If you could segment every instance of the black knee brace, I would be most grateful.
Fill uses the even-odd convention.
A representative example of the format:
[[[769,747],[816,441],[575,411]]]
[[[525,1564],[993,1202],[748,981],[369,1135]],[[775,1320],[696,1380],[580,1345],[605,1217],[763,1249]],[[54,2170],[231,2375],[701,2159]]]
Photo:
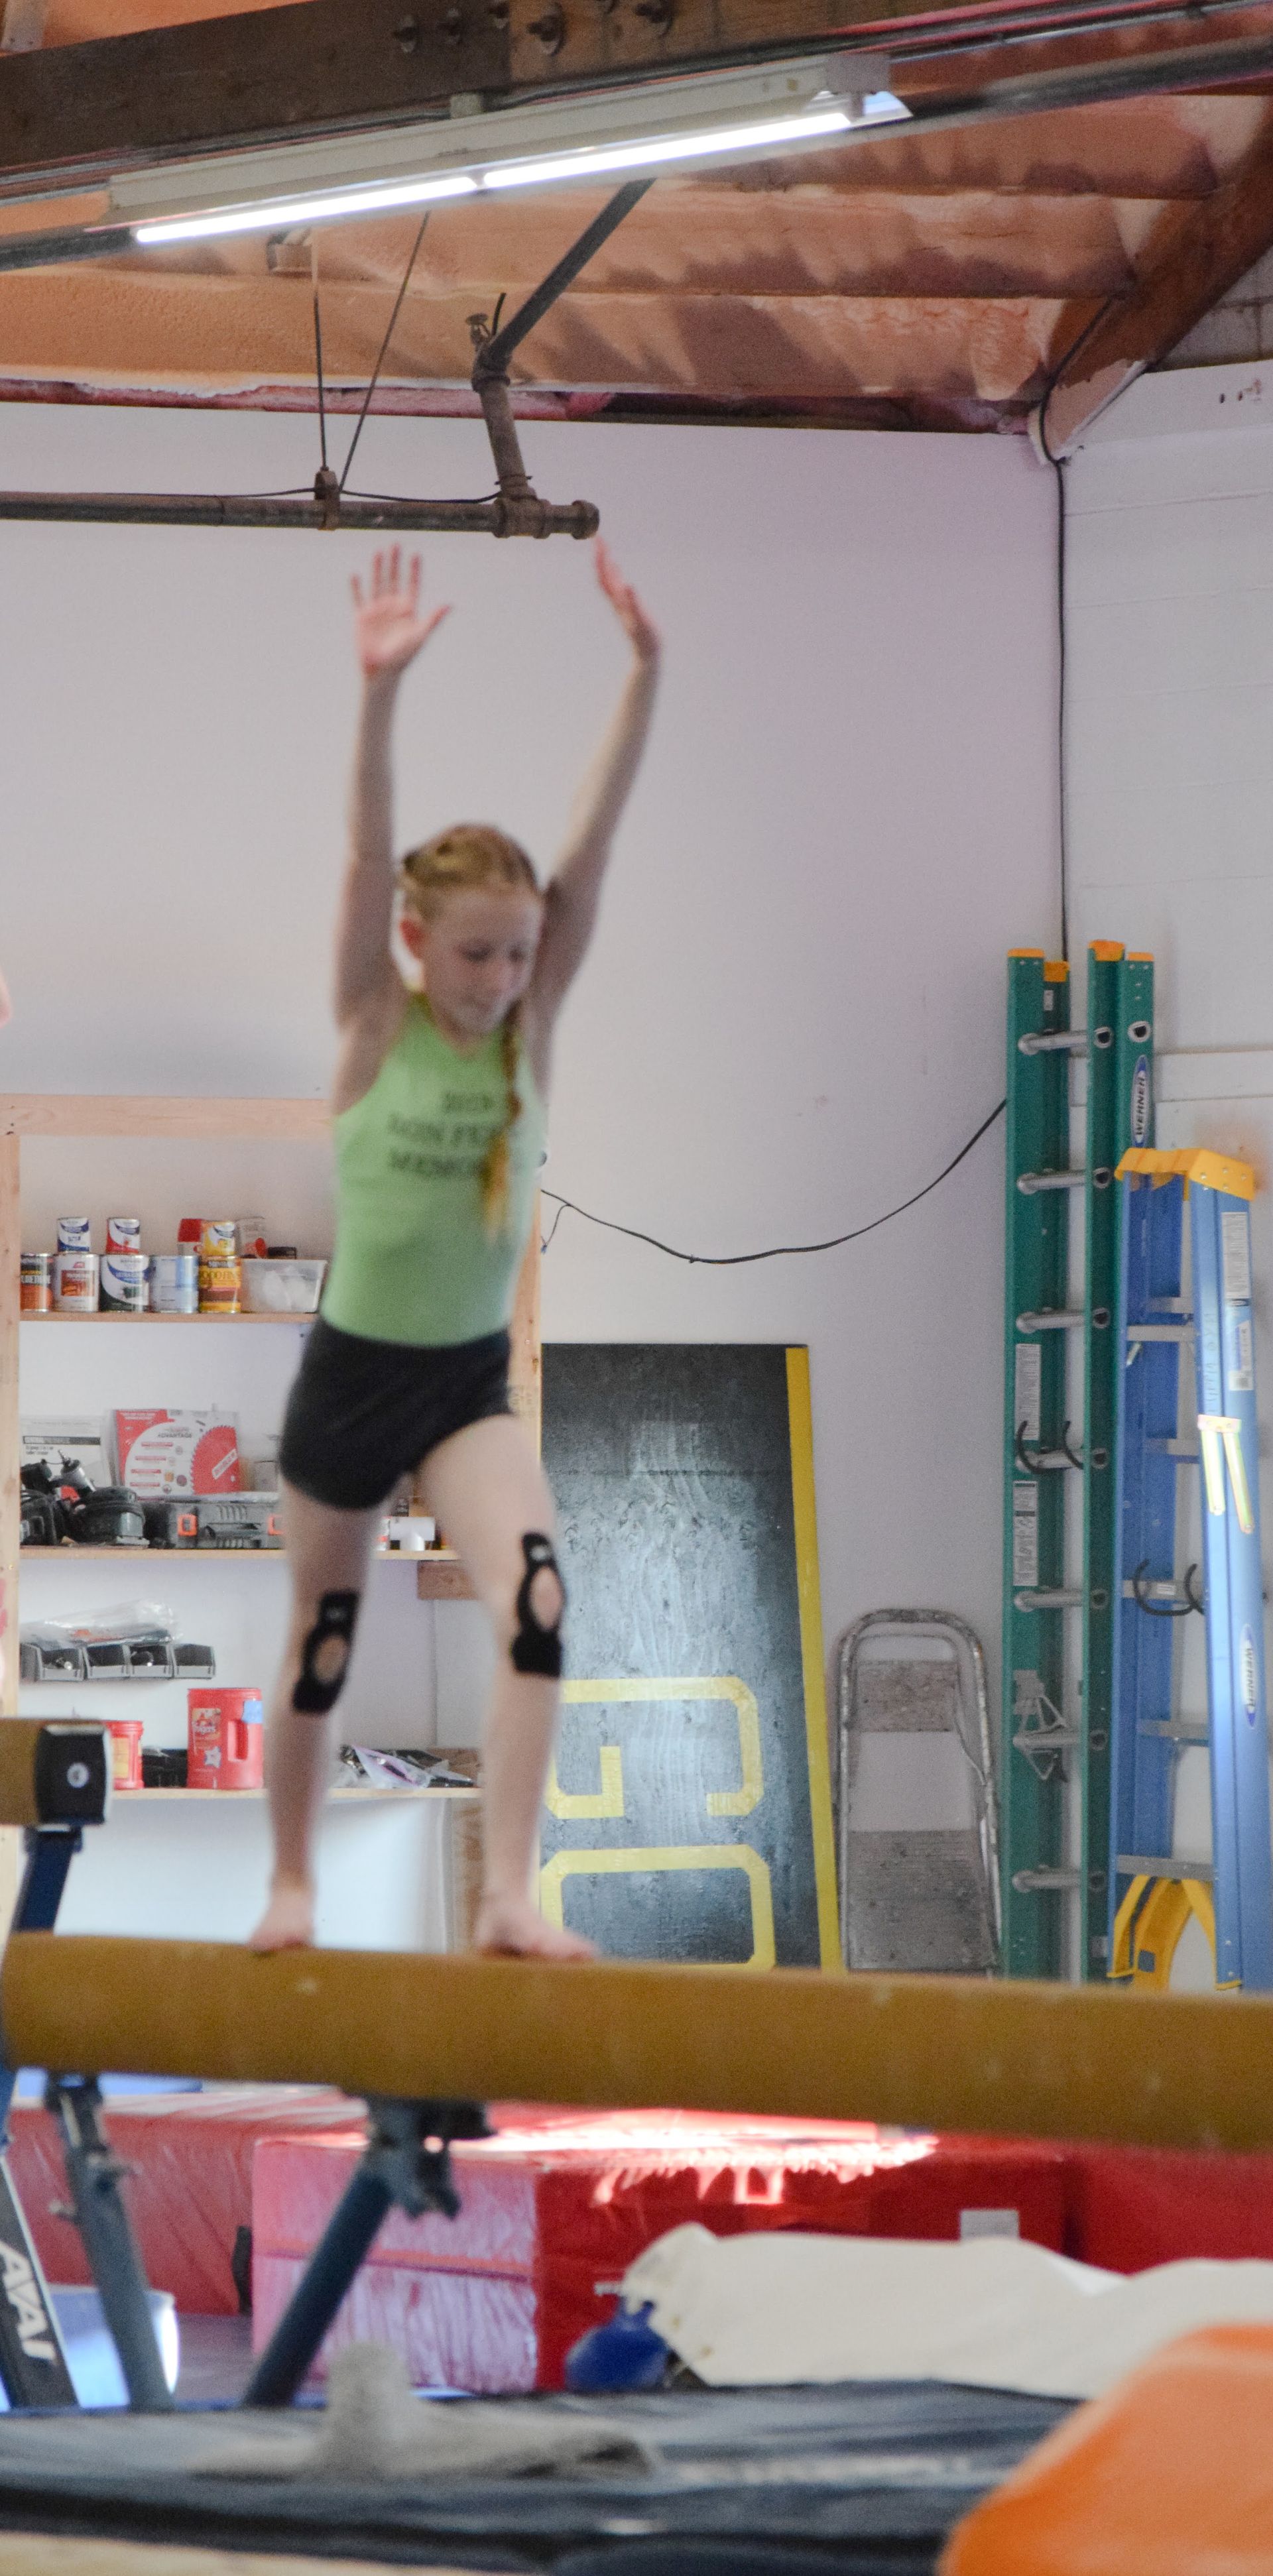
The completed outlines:
[[[521,1674],[556,1679],[561,1676],[563,1655],[561,1629],[565,1603],[564,1585],[551,1543],[545,1535],[533,1532],[522,1535],[522,1545],[526,1570],[516,1597],[517,1628],[509,1650],[514,1668]],[[560,1597],[554,1616],[548,1621],[540,1620],[533,1603],[533,1587],[538,1577],[546,1572],[556,1580]]]
[[[305,1638],[301,1658],[301,1667],[292,1695],[292,1707],[300,1713],[325,1716],[335,1704],[346,1678],[360,1599],[357,1591],[333,1591],[322,1594],[316,1620]],[[335,1645],[340,1648],[339,1661],[332,1655],[323,1660],[335,1663],[335,1672],[326,1677],[319,1667],[324,1648]]]

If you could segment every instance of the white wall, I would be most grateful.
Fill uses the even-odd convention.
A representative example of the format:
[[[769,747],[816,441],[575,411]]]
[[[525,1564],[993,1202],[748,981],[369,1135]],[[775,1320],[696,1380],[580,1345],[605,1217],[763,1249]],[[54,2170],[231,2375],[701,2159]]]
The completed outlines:
[[[732,1253],[863,1224],[929,1180],[1001,1093],[1003,950],[1056,940],[1052,482],[1019,440],[537,426],[524,439],[543,490],[598,499],[608,536],[666,628],[668,668],[656,739],[624,832],[596,950],[560,1035],[550,1180],[591,1208],[690,1249]],[[331,1064],[325,985],[353,688],[346,628],[347,576],[369,549],[343,537],[6,526],[0,532],[0,741],[8,841],[1,946],[16,1015],[0,1042],[0,1087],[319,1093]],[[993,1654],[998,1623],[1002,1167],[999,1130],[924,1207],[842,1252],[735,1269],[690,1268],[565,1216],[544,1266],[547,1338],[807,1341],[812,1347],[826,1640],[868,1606],[934,1603],[970,1616]],[[416,836],[458,812],[498,817],[547,857],[621,674],[622,654],[579,547],[449,539],[426,548],[429,589],[458,605],[408,698],[401,730],[399,833]],[[313,425],[301,419],[0,407],[0,484],[261,489],[303,483],[315,466]],[[363,485],[388,491],[483,492],[491,472],[477,424],[374,423],[359,455]],[[37,1183],[46,1211],[69,1197],[172,1217],[209,1191],[171,1158],[141,1165],[95,1152]],[[224,1174],[224,1193],[325,1224],[323,1174],[244,1162]]]

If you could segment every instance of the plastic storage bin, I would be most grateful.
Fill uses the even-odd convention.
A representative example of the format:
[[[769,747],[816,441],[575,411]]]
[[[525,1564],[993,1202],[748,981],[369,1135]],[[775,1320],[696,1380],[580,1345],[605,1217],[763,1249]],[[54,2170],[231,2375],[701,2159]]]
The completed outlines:
[[[245,1258],[241,1265],[244,1309],[251,1313],[313,1313],[317,1308],[327,1265],[323,1258]]]

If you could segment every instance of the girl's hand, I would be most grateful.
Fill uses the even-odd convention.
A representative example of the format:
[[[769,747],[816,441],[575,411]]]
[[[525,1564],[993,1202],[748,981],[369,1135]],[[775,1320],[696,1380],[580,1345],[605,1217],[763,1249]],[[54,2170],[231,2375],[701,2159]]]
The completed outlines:
[[[600,587],[611,604],[631,643],[638,661],[649,664],[657,661],[661,646],[660,636],[641,604],[633,588],[624,582],[604,542],[597,538],[594,551],[595,566]]]
[[[421,559],[413,556],[403,577],[399,549],[395,546],[388,555],[378,554],[374,557],[369,598],[364,598],[361,581],[355,576],[351,584],[355,606],[355,636],[361,671],[367,681],[400,676],[449,613],[445,605],[423,618],[420,613]]]

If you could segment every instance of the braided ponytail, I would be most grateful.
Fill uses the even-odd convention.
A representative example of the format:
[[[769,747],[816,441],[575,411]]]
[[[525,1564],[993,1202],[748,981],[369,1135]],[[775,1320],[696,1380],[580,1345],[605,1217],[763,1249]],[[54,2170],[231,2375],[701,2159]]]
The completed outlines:
[[[482,1208],[488,1232],[492,1237],[504,1230],[508,1220],[511,1172],[511,1137],[523,1110],[518,1084],[521,1048],[518,1012],[511,1012],[500,1029],[501,1065],[504,1079],[506,1100],[504,1122],[498,1134],[492,1140],[482,1164],[480,1180]]]
[[[404,903],[426,920],[435,914],[449,891],[472,888],[499,888],[516,893],[540,893],[532,863],[517,843],[490,825],[455,825],[406,855],[400,868],[399,883]],[[502,1126],[488,1148],[480,1172],[481,1207],[489,1235],[498,1235],[508,1223],[512,1163],[510,1138],[523,1112],[519,1081],[522,1048],[519,1011],[513,1009],[500,1028],[500,1056],[505,1089],[505,1112]]]

